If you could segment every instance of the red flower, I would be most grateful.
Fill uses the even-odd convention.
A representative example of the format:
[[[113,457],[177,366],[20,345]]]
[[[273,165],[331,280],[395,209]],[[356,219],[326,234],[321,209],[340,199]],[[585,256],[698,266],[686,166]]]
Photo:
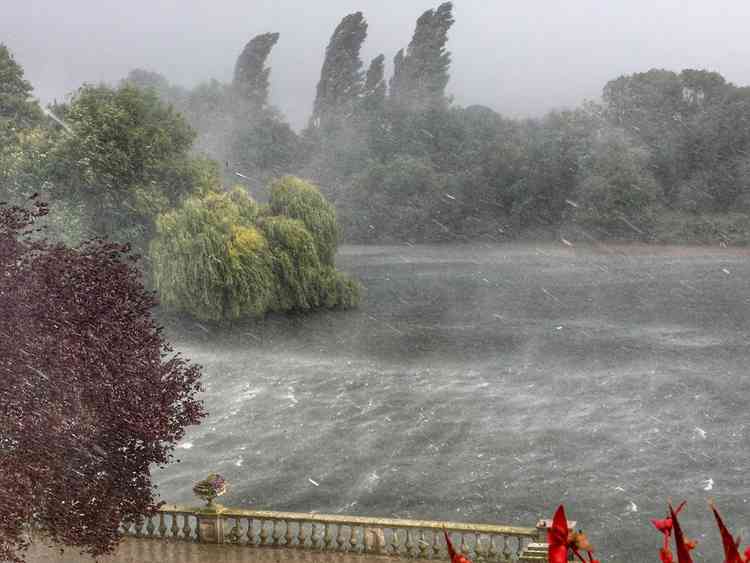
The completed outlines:
[[[456,552],[450,539],[444,527],[444,533],[448,550],[448,553],[451,559],[451,563],[473,563],[467,558],[461,554]]]
[[[673,523],[672,518],[668,516],[663,519],[652,519],[651,521],[658,531],[670,537],[672,531]],[[674,514],[678,514],[686,504],[686,501],[683,501],[677,508]]]
[[[710,501],[709,504],[716,518],[722,540],[725,556],[725,563],[744,563],[745,560],[741,557],[738,550],[739,538],[736,543],[730,532],[726,527],[713,501]],[[747,557],[750,548],[749,548],[744,552]]]
[[[597,560],[593,559],[592,548],[586,536],[581,532],[568,532],[567,523],[567,519],[564,512],[564,508],[561,504],[556,511],[554,516],[552,525],[548,530],[548,563],[567,563],[568,550],[571,549],[576,557],[584,563],[599,563]],[[589,561],[587,562],[581,554],[581,550],[585,550],[588,555]]]
[[[673,522],[673,526],[675,535],[675,539],[677,551],[678,563],[693,563],[692,559],[689,552],[697,545],[697,541],[689,539],[684,536],[678,521],[677,514],[670,503],[669,505],[670,515]],[[684,502],[678,508],[685,504]]]
[[[548,530],[548,559],[549,563],[567,563],[568,545],[568,537],[567,518],[566,518],[563,505],[559,505],[554,515],[552,525]]]
[[[671,550],[667,547],[665,548],[661,548],[660,551],[660,559],[662,563],[674,563],[673,556]]]

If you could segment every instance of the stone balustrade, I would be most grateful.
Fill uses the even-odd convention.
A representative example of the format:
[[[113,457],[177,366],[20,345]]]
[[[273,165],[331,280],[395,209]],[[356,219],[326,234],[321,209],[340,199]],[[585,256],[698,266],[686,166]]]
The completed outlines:
[[[217,505],[195,508],[164,504],[157,515],[135,524],[121,526],[123,534],[134,537],[176,540],[204,543],[221,543],[263,548],[267,547],[358,554],[380,555],[403,558],[449,560],[442,528],[447,530],[456,549],[476,561],[523,562],[546,561],[546,528],[549,524],[549,520],[540,520],[536,527],[518,527],[498,525],[302,513],[234,509]],[[569,528],[573,528],[576,522],[569,522]]]

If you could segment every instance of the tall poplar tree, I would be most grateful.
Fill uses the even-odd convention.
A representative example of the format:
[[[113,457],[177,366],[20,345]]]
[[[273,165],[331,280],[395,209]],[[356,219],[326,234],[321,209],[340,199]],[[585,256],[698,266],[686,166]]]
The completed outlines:
[[[418,18],[414,34],[406,52],[399,51],[394,60],[394,73],[391,83],[391,97],[398,104],[414,109],[438,106],[445,104],[445,89],[449,80],[449,69],[452,55],[446,49],[449,29],[455,21],[452,14],[452,2],[445,2],[434,10],[427,10]]]
[[[254,108],[261,108],[268,104],[270,67],[264,66],[272,48],[278,41],[280,33],[265,33],[255,37],[247,43],[236,62],[234,73],[233,85],[242,99],[251,103]]]
[[[363,90],[363,63],[360,57],[360,51],[367,34],[367,23],[361,11],[345,16],[336,28],[328,44],[314,103],[313,118],[313,125],[325,125],[331,118],[349,113],[353,107],[354,102]]]

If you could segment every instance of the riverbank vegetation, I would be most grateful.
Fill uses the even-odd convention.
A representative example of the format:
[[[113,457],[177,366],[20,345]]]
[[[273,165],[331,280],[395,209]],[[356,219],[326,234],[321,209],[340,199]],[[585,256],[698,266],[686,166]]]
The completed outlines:
[[[191,150],[197,133],[173,107],[161,100],[153,89],[141,89],[127,82],[116,88],[84,85],[66,102],[44,111],[30,98],[31,86],[5,46],[0,50],[0,186],[0,199],[19,206],[33,193],[41,193],[53,210],[42,222],[46,223],[45,237],[73,246],[91,237],[126,244],[144,258],[139,267],[147,286],[157,290],[163,305],[203,320],[222,321],[274,312],[308,311],[320,308],[346,308],[356,306],[359,299],[359,285],[335,269],[334,259],[340,235],[334,208],[313,184],[291,176],[269,177],[270,197],[266,205],[258,205],[241,186],[225,190],[219,164]]]
[[[313,180],[335,204],[347,242],[431,242],[479,239],[500,241],[540,235],[585,240],[593,238],[666,242],[746,244],[750,236],[746,226],[749,208],[750,88],[733,85],[713,71],[688,69],[677,72],[659,69],[617,77],[604,85],[601,99],[534,119],[508,119],[487,107],[455,105],[448,92],[451,57],[445,46],[453,22],[452,5],[448,2],[419,16],[410,43],[393,57],[393,74],[386,78],[384,53],[366,63],[359,57],[369,26],[361,11],[345,16],[336,27],[326,49],[309,124],[296,134],[268,101],[270,70],[265,61],[280,38],[275,32],[254,37],[240,53],[231,84],[210,81],[190,90],[171,84],[155,71],[135,70],[124,81],[153,91],[184,115],[198,132],[197,148],[223,164],[223,173],[230,178],[241,177],[261,200],[268,196],[264,187],[270,177],[289,173]]]

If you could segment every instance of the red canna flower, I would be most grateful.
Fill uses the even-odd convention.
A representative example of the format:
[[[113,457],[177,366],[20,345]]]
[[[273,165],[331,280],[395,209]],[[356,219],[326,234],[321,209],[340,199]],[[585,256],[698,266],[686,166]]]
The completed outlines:
[[[726,527],[713,501],[709,501],[709,505],[715,516],[722,540],[725,556],[725,563],[745,563],[746,559],[744,559],[740,556],[738,548],[739,542],[739,537],[736,543],[730,532]],[[746,557],[749,553],[750,547],[745,552]]]
[[[451,559],[451,563],[473,563],[469,559],[462,554],[456,552],[450,539],[446,529],[444,527],[444,533],[448,550],[448,553]]]
[[[672,531],[673,525],[672,519],[668,514],[666,518],[662,519],[652,519],[651,521],[658,531],[670,537]],[[682,501],[675,511],[675,514],[679,514],[679,513],[686,504],[686,501]]]
[[[568,536],[567,519],[565,514],[563,505],[559,505],[554,515],[552,525],[548,530],[548,559],[549,563],[567,563],[568,545]]]
[[[664,548],[660,548],[660,557],[661,563],[674,563],[673,555],[671,551],[668,547]]]
[[[670,516],[673,522],[673,527],[675,535],[678,563],[693,563],[692,559],[689,552],[697,545],[697,541],[686,538],[682,531],[676,514],[670,502],[669,506]],[[684,501],[681,506],[685,504]]]
[[[583,532],[568,532],[567,523],[563,505],[560,505],[554,514],[552,525],[548,530],[548,563],[567,563],[568,549],[572,550],[575,556],[583,563],[599,563],[593,556],[593,549],[586,536]],[[580,551],[586,551],[588,556],[588,562],[583,557]]]

